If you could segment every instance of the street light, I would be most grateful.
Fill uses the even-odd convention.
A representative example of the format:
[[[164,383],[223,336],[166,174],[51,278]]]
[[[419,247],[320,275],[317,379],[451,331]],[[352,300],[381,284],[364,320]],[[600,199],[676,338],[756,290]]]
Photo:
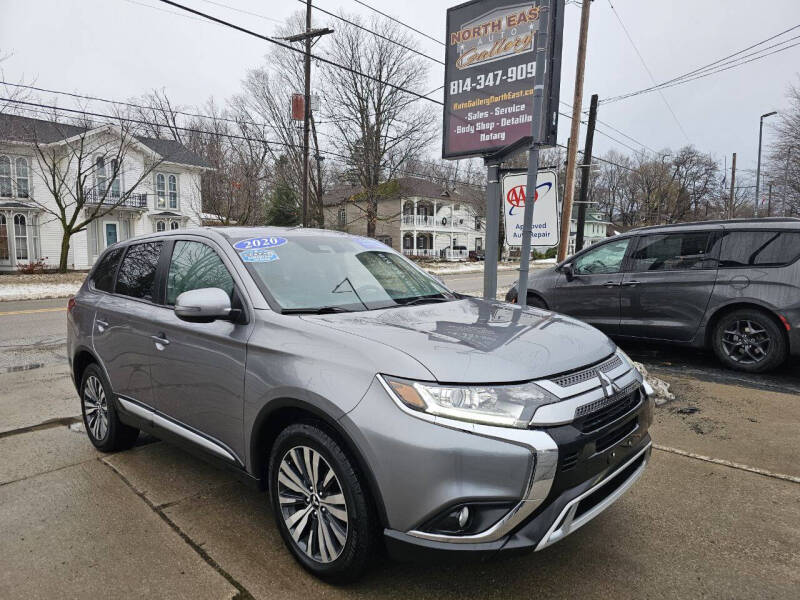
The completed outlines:
[[[761,115],[760,119],[759,134],[758,157],[756,181],[755,205],[754,214],[757,218],[760,198],[760,182],[761,160],[762,149],[763,127],[763,123],[764,119],[777,114],[777,110]]]

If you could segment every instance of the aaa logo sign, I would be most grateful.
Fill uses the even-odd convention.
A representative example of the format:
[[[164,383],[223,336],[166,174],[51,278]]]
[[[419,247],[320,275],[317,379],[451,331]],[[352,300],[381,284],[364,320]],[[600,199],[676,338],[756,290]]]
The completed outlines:
[[[559,216],[560,208],[557,196],[557,181],[555,171],[540,171],[537,178],[537,186],[535,191],[531,243],[533,248],[549,248],[557,245],[559,241]],[[506,242],[509,246],[518,247],[522,245],[522,238],[525,204],[527,195],[526,190],[527,173],[507,175],[503,178],[504,215],[506,238]]]

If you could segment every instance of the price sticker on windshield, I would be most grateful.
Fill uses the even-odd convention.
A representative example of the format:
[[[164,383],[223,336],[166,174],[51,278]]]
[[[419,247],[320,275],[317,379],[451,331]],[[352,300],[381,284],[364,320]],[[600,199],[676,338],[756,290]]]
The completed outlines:
[[[253,249],[265,249],[278,247],[287,243],[287,239],[282,237],[260,237],[256,238],[251,238],[239,241],[234,244],[234,248],[241,251]]]
[[[254,248],[242,251],[239,255],[243,262],[248,263],[262,263],[273,262],[279,260],[278,254],[272,250],[260,248]]]

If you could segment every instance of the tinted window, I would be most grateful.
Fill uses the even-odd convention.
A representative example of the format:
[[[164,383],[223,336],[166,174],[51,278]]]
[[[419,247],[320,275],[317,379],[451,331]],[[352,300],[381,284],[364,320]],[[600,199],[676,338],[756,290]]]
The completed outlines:
[[[693,270],[715,268],[717,263],[713,256],[711,244],[714,237],[711,232],[689,232],[676,234],[643,236],[639,241],[638,247],[632,256],[631,272]]]
[[[167,304],[173,305],[180,294],[186,291],[205,288],[221,288],[231,296],[234,288],[234,282],[229,272],[215,251],[207,245],[197,242],[179,241],[175,243],[167,281]]]
[[[113,292],[114,280],[118,266],[124,250],[122,247],[111,251],[106,254],[96,268],[93,275],[92,282],[95,289],[107,292]]]
[[[115,289],[116,293],[142,299],[153,300],[156,270],[161,252],[162,242],[146,243],[131,245],[125,255],[120,268]]]
[[[723,241],[720,266],[725,267],[758,266],[778,266],[794,262],[800,255],[800,232],[750,231],[730,231],[725,234]]]
[[[575,259],[573,265],[574,273],[579,274],[611,274],[620,272],[627,249],[630,242],[630,237],[613,242],[607,243],[589,251]]]

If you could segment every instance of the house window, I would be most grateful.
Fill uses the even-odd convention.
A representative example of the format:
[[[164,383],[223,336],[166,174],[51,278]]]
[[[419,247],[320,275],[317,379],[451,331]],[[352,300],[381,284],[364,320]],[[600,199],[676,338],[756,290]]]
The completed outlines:
[[[107,181],[105,161],[104,157],[96,157],[95,174],[95,182],[96,194],[101,197],[105,194]]]
[[[461,205],[459,203],[455,203],[457,204],[454,204],[454,211],[460,211],[461,209]]]
[[[116,159],[112,159],[110,163],[110,171],[109,175],[112,179],[110,185],[110,196],[116,199],[120,198],[121,193],[120,186],[120,177],[121,167]]]
[[[29,186],[28,163],[27,159],[20,157],[16,159],[16,172],[17,192],[17,196],[21,198],[29,198]]]
[[[170,222],[170,228],[171,230],[175,230],[179,229],[180,225],[181,224],[177,221],[174,221],[174,220]]]
[[[160,173],[156,175],[156,184],[157,206],[159,208],[166,208],[166,179],[164,175]]]
[[[391,236],[379,235],[381,236],[376,236],[377,241],[381,242],[387,246],[392,247],[392,240]]]
[[[173,209],[178,209],[178,199],[177,180],[177,176],[173,175],[169,175],[168,180],[169,207]]]
[[[10,254],[8,232],[8,226],[6,216],[0,213],[0,261],[8,261],[10,258]]]
[[[156,222],[156,231],[158,232],[162,232],[166,230],[166,222],[162,220],[160,220]]]
[[[15,243],[16,243],[16,260],[28,260],[27,230],[27,223],[25,215],[21,214],[16,214],[14,217]]]
[[[338,213],[338,225],[341,229],[342,228],[346,226],[346,207],[343,206],[339,208]]]
[[[0,156],[0,197],[12,197],[12,192],[11,167],[11,162],[8,156]]]
[[[475,222],[474,227],[476,231],[480,231],[481,229],[481,221],[480,217],[475,217]]]

